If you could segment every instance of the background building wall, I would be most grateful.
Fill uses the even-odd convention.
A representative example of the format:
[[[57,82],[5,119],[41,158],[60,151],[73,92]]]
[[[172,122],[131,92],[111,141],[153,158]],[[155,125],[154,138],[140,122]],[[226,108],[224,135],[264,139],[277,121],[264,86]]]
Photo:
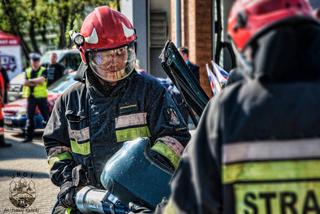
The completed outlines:
[[[213,45],[212,24],[212,0],[203,0],[199,1],[195,0],[181,0],[181,34],[182,46],[185,46],[189,48],[189,55],[191,62],[198,64],[200,67],[200,83],[203,89],[204,89],[208,96],[211,96],[211,91],[206,71],[206,63],[210,63],[213,58],[212,43]],[[170,0],[171,19],[170,32],[172,42],[176,40],[175,15],[172,11],[175,11],[176,4],[176,0]]]
[[[159,56],[163,47],[164,47],[166,41],[169,37],[168,31],[169,27],[170,15],[170,0],[121,0],[120,3],[121,12],[125,14],[132,22],[137,32],[138,39],[137,40],[137,59],[139,59],[140,67],[144,68],[151,74],[157,77],[167,77],[161,66]]]
[[[170,15],[171,15],[170,10],[170,0],[150,0],[149,26],[149,49],[150,53],[149,57],[150,61],[150,67],[149,69],[151,74],[157,77],[167,78],[167,76],[163,69],[161,65],[161,61],[159,58],[166,41],[169,39],[169,35]]]
[[[136,30],[138,39],[137,40],[137,58],[138,58],[140,62],[140,66],[147,69],[149,66],[149,59],[148,36],[149,31],[148,26],[148,15],[149,11],[148,0],[121,0],[120,3],[121,12],[132,22]]]

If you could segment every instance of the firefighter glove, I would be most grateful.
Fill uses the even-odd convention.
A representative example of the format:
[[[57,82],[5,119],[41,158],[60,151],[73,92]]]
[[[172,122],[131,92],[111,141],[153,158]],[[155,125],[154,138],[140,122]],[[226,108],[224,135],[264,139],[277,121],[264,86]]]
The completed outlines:
[[[66,208],[76,208],[75,201],[76,192],[76,188],[73,184],[73,182],[69,181],[67,182],[66,182],[60,187],[60,191],[58,194],[58,200],[61,205]]]

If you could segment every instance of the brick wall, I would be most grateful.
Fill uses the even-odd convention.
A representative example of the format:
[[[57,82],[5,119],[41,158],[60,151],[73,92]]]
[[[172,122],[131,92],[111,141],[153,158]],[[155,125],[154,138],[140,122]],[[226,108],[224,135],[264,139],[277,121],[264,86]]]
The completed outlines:
[[[208,96],[212,95],[207,75],[206,70],[205,64],[210,62],[213,57],[212,52],[212,0],[181,0],[181,25],[182,45],[189,47],[189,54],[190,60],[200,66],[200,83],[203,89],[204,89]],[[171,21],[170,30],[171,40],[175,41],[176,36],[175,27],[176,27],[175,20],[175,0],[170,0],[171,8]]]
[[[212,0],[202,0],[198,1],[194,0],[196,9],[196,16],[191,18],[195,19],[196,45],[196,52],[195,61],[200,67],[200,80],[202,88],[204,89],[208,96],[211,96],[210,84],[209,86],[205,63],[209,63],[212,58],[213,58],[212,53],[212,15]]]
[[[181,17],[182,21],[181,26],[181,34],[182,38],[181,39],[183,46],[189,46],[189,28],[188,21],[189,15],[188,17],[189,8],[188,10],[189,5],[188,4],[188,0],[181,0]]]
[[[169,26],[169,30],[170,40],[172,40],[174,43],[176,39],[176,19],[175,15],[176,7],[175,0],[170,0],[170,24],[167,26]]]

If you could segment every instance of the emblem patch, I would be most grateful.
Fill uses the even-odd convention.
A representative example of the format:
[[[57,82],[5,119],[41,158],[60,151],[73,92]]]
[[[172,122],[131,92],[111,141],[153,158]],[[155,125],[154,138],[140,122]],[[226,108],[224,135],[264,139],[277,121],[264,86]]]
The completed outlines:
[[[172,108],[167,108],[165,111],[166,118],[170,125],[178,125],[180,124],[180,120],[179,119],[176,111]]]
[[[36,196],[36,194],[35,183],[31,180],[27,180],[27,179],[23,177],[18,180],[12,180],[10,183],[9,193],[9,198],[11,202],[15,207],[20,208],[26,208],[32,205],[35,200]]]

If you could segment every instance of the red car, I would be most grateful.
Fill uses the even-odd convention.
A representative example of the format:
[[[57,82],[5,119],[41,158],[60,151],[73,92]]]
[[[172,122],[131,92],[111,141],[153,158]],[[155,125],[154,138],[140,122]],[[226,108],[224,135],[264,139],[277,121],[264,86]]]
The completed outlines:
[[[5,105],[3,109],[4,117],[4,124],[6,130],[21,131],[24,133],[24,129],[26,124],[27,118],[27,113],[26,115],[27,107],[27,100],[23,98],[12,102]],[[68,88],[76,82],[74,79],[75,75],[75,71],[64,76],[59,80],[50,86],[48,90],[48,102],[50,113],[52,109],[57,98]],[[43,129],[45,126],[42,115],[37,107],[36,112],[34,119],[35,125],[35,129]]]

